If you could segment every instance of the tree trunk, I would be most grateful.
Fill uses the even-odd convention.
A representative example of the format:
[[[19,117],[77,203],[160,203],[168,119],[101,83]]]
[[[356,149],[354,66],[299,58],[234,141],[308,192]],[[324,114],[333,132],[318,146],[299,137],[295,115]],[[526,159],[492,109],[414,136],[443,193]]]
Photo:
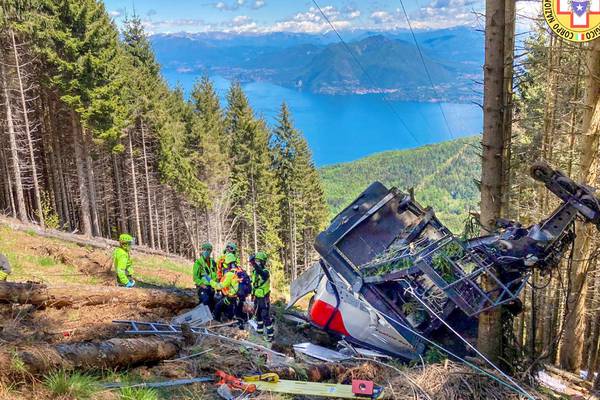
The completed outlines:
[[[155,249],[156,246],[155,241],[153,217],[150,184],[147,155],[145,136],[145,129],[143,120],[140,121],[141,129],[141,133],[143,153],[144,165],[145,181],[146,191],[147,205],[149,218],[149,222],[150,246]]]
[[[11,353],[6,350],[0,352],[0,363],[5,366],[0,373],[8,376],[11,372],[18,373],[23,371],[11,371],[10,366],[15,365],[15,361],[23,365],[29,374],[41,375],[58,370],[112,370],[147,363],[157,362],[174,357],[178,353],[180,346],[176,338],[151,337],[122,339],[116,338],[96,343],[88,342],[61,344],[53,346],[45,345],[32,347]]]
[[[79,124],[77,120],[77,115],[75,111],[70,111],[73,141],[75,152],[75,159],[77,174],[78,186],[80,198],[80,217],[84,236],[92,236],[92,228],[90,212],[90,202],[88,189],[89,187],[86,181],[86,175],[84,167],[85,163],[84,153],[82,149],[82,143],[83,139],[79,130]]]
[[[178,311],[182,309],[196,307],[197,299],[194,294],[174,289],[144,289],[103,286],[68,285],[59,285],[47,286],[42,284],[30,283],[0,282],[0,302],[22,304],[32,304],[37,306],[57,308],[76,306],[91,306],[103,304],[136,304],[148,308],[157,308],[162,307]]]
[[[88,188],[90,196],[90,213],[92,225],[92,232],[94,236],[100,236],[100,231],[97,207],[96,182],[93,162],[90,151],[90,148],[93,144],[91,133],[87,128],[82,131],[82,144],[84,159],[85,157]]]
[[[24,127],[28,146],[29,157],[32,170],[32,177],[34,193],[34,200],[36,212],[38,218],[41,226],[44,226],[44,218],[41,201],[40,191],[37,173],[36,162],[31,131],[30,129],[29,112],[25,97],[25,91],[23,83],[23,78],[21,72],[21,67],[16,44],[15,36],[13,31],[9,30],[11,38],[17,75],[17,80],[19,87],[19,91],[22,110]]]
[[[142,244],[142,239],[140,222],[139,209],[139,205],[137,189],[137,183],[133,153],[133,149],[131,135],[131,131],[128,136],[129,146],[130,163],[132,182],[133,189],[134,207],[134,219],[136,235],[136,238],[139,244]]]
[[[482,144],[481,214],[482,234],[487,234],[486,230],[494,230],[496,219],[501,216],[502,204],[502,188],[504,172],[503,160],[504,152],[504,120],[503,105],[505,97],[504,73],[505,59],[504,55],[505,43],[506,3],[501,0],[486,0],[485,60],[484,75],[484,126]],[[478,349],[494,362],[498,362],[502,352],[502,332],[501,309],[496,309],[480,314],[479,319]],[[493,289],[492,282],[486,280],[482,282],[487,291]]]
[[[586,225],[579,225],[576,231],[577,240],[575,241],[574,260],[569,274],[570,278],[570,290],[567,302],[569,311],[565,323],[565,335],[560,354],[560,364],[562,368],[576,372],[582,365],[583,359],[582,355],[585,339],[585,303],[587,292],[586,275],[590,265],[591,235],[595,227]],[[581,164],[579,176],[579,181],[588,184],[593,184],[597,178],[596,173],[598,166],[598,144],[600,136],[600,100],[599,96],[600,86],[600,42],[592,41],[588,60],[588,67],[589,75],[587,79],[585,102],[586,107],[582,126],[583,136],[581,143]]]
[[[505,1],[504,51],[504,70],[503,83],[504,87],[503,94],[503,143],[503,179],[502,186],[505,190],[502,194],[502,205],[501,211],[504,216],[511,216],[511,197],[510,199],[511,187],[512,129],[513,107],[513,69],[514,57],[516,16],[515,5],[516,1]]]
[[[11,215],[16,218],[17,216],[16,205],[14,199],[13,186],[9,166],[8,168],[7,158],[5,155],[3,156],[4,168],[6,172],[7,184],[7,188],[8,192],[7,195],[10,201]],[[2,148],[2,152],[4,155],[4,151]]]
[[[14,190],[17,200],[15,205],[17,217],[23,222],[27,222],[27,215],[24,196],[17,144],[16,135],[10,98],[8,90],[8,83],[3,64],[0,63],[0,77],[2,80],[2,85],[5,102],[5,109],[9,140],[12,163],[12,168],[14,184]]]
[[[126,232],[126,224],[127,218],[126,216],[121,183],[121,176],[117,156],[114,152],[111,156],[112,160],[113,168],[113,174],[116,191],[117,200],[119,217],[118,220],[118,227],[120,232]]]

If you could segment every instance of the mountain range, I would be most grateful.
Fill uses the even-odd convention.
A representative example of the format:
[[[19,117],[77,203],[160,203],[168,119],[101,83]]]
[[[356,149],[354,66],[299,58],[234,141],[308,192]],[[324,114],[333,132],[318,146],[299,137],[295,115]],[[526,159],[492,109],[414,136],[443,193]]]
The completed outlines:
[[[286,87],[291,87],[316,93],[341,94],[387,93],[389,97],[400,100],[469,102],[480,100],[474,81],[481,80],[483,57],[483,34],[470,28],[461,27],[441,30],[416,31],[415,35],[424,59],[424,65],[410,31],[379,32],[361,31],[343,32],[347,42],[342,43],[331,33],[320,35],[278,32],[266,34],[191,33],[152,35],[151,41],[158,60],[165,70],[197,74],[219,75],[244,82],[253,81],[266,81]]]

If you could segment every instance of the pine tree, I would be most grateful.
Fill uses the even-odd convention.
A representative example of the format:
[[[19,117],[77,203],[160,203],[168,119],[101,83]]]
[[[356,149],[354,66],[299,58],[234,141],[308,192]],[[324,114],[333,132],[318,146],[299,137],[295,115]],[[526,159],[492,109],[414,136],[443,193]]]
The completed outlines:
[[[242,256],[249,251],[254,252],[262,249],[270,254],[272,268],[277,269],[281,242],[278,232],[280,222],[279,207],[279,190],[271,168],[271,160],[269,150],[269,133],[263,121],[256,119],[240,84],[235,82],[230,89],[227,97],[228,103],[226,118],[226,131],[230,145],[228,151],[231,167],[232,200],[235,208],[234,214],[236,219],[234,224],[238,240],[242,245]]]
[[[231,237],[230,226],[232,206],[229,179],[230,173],[229,150],[230,143],[224,129],[224,116],[216,93],[213,84],[208,77],[203,77],[195,85],[192,91],[192,99],[197,117],[197,130],[202,133],[195,139],[194,145],[198,148],[197,157],[199,161],[198,165],[202,167],[201,177],[207,185],[210,204],[206,207],[206,234],[209,239],[220,250]]]
[[[294,128],[287,105],[283,102],[278,119],[278,123],[273,132],[272,150],[273,166],[282,194],[280,206],[282,213],[282,224],[280,229],[285,248],[283,255],[286,269],[291,279],[295,279],[301,271],[299,264],[306,268],[314,236],[323,227],[326,210],[323,191],[320,185],[320,179],[312,163],[312,159],[307,142],[298,131]]]

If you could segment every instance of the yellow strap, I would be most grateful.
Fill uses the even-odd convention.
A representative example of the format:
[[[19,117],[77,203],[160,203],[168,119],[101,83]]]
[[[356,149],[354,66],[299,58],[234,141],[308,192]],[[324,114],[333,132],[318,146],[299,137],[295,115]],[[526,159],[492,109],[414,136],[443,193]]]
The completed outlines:
[[[266,382],[270,382],[274,383],[279,382],[279,376],[275,373],[265,373],[267,374],[255,375],[243,377],[243,380],[247,382],[255,382],[259,381]]]

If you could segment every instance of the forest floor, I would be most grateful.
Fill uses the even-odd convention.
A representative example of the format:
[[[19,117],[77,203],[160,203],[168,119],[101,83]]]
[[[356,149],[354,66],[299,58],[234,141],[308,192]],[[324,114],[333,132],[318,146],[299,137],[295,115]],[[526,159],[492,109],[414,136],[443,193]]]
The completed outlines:
[[[83,373],[59,371],[44,376],[22,375],[17,378],[0,380],[0,399],[124,399],[128,400],[189,399],[217,399],[216,385],[210,383],[182,386],[171,389],[131,389],[111,390],[103,389],[100,383],[115,382],[133,383],[210,376],[219,368],[237,376],[249,375],[270,370],[262,353],[242,348],[238,345],[200,336],[196,341],[183,347],[179,355],[183,356],[206,351],[202,356],[179,361],[168,360],[152,365],[139,366],[126,370],[96,371]],[[96,342],[117,337],[127,337],[122,327],[112,323],[113,320],[169,321],[175,315],[167,308],[146,308],[138,304],[116,305],[77,306],[61,308],[37,308],[31,305],[0,304],[0,348],[18,349],[40,345],[54,345],[89,341]],[[517,399],[524,398],[464,366],[445,361],[439,364],[409,366],[396,362],[389,362],[385,365],[363,360],[358,360],[336,367],[327,381],[347,384],[353,379],[368,379],[385,388],[385,399]],[[33,231],[16,231],[0,223],[0,252],[8,257],[14,270],[8,280],[16,282],[30,281],[52,285],[78,284],[114,286],[114,277],[111,270],[110,251],[40,236]],[[136,277],[150,287],[161,286],[192,288],[191,264],[179,258],[133,253]],[[271,349],[293,356],[292,344],[308,341],[315,343],[328,344],[329,337],[307,326],[301,327],[282,318],[283,299],[279,299],[278,306],[274,307],[276,318],[276,340]],[[269,346],[262,338],[247,330],[242,331],[231,327],[216,327],[214,331],[228,337],[247,340],[265,346]],[[297,358],[285,367],[302,380],[310,378],[314,362]],[[307,397],[258,393],[251,398],[272,400],[285,399],[301,399]],[[540,398],[560,398],[544,396],[531,389]]]

